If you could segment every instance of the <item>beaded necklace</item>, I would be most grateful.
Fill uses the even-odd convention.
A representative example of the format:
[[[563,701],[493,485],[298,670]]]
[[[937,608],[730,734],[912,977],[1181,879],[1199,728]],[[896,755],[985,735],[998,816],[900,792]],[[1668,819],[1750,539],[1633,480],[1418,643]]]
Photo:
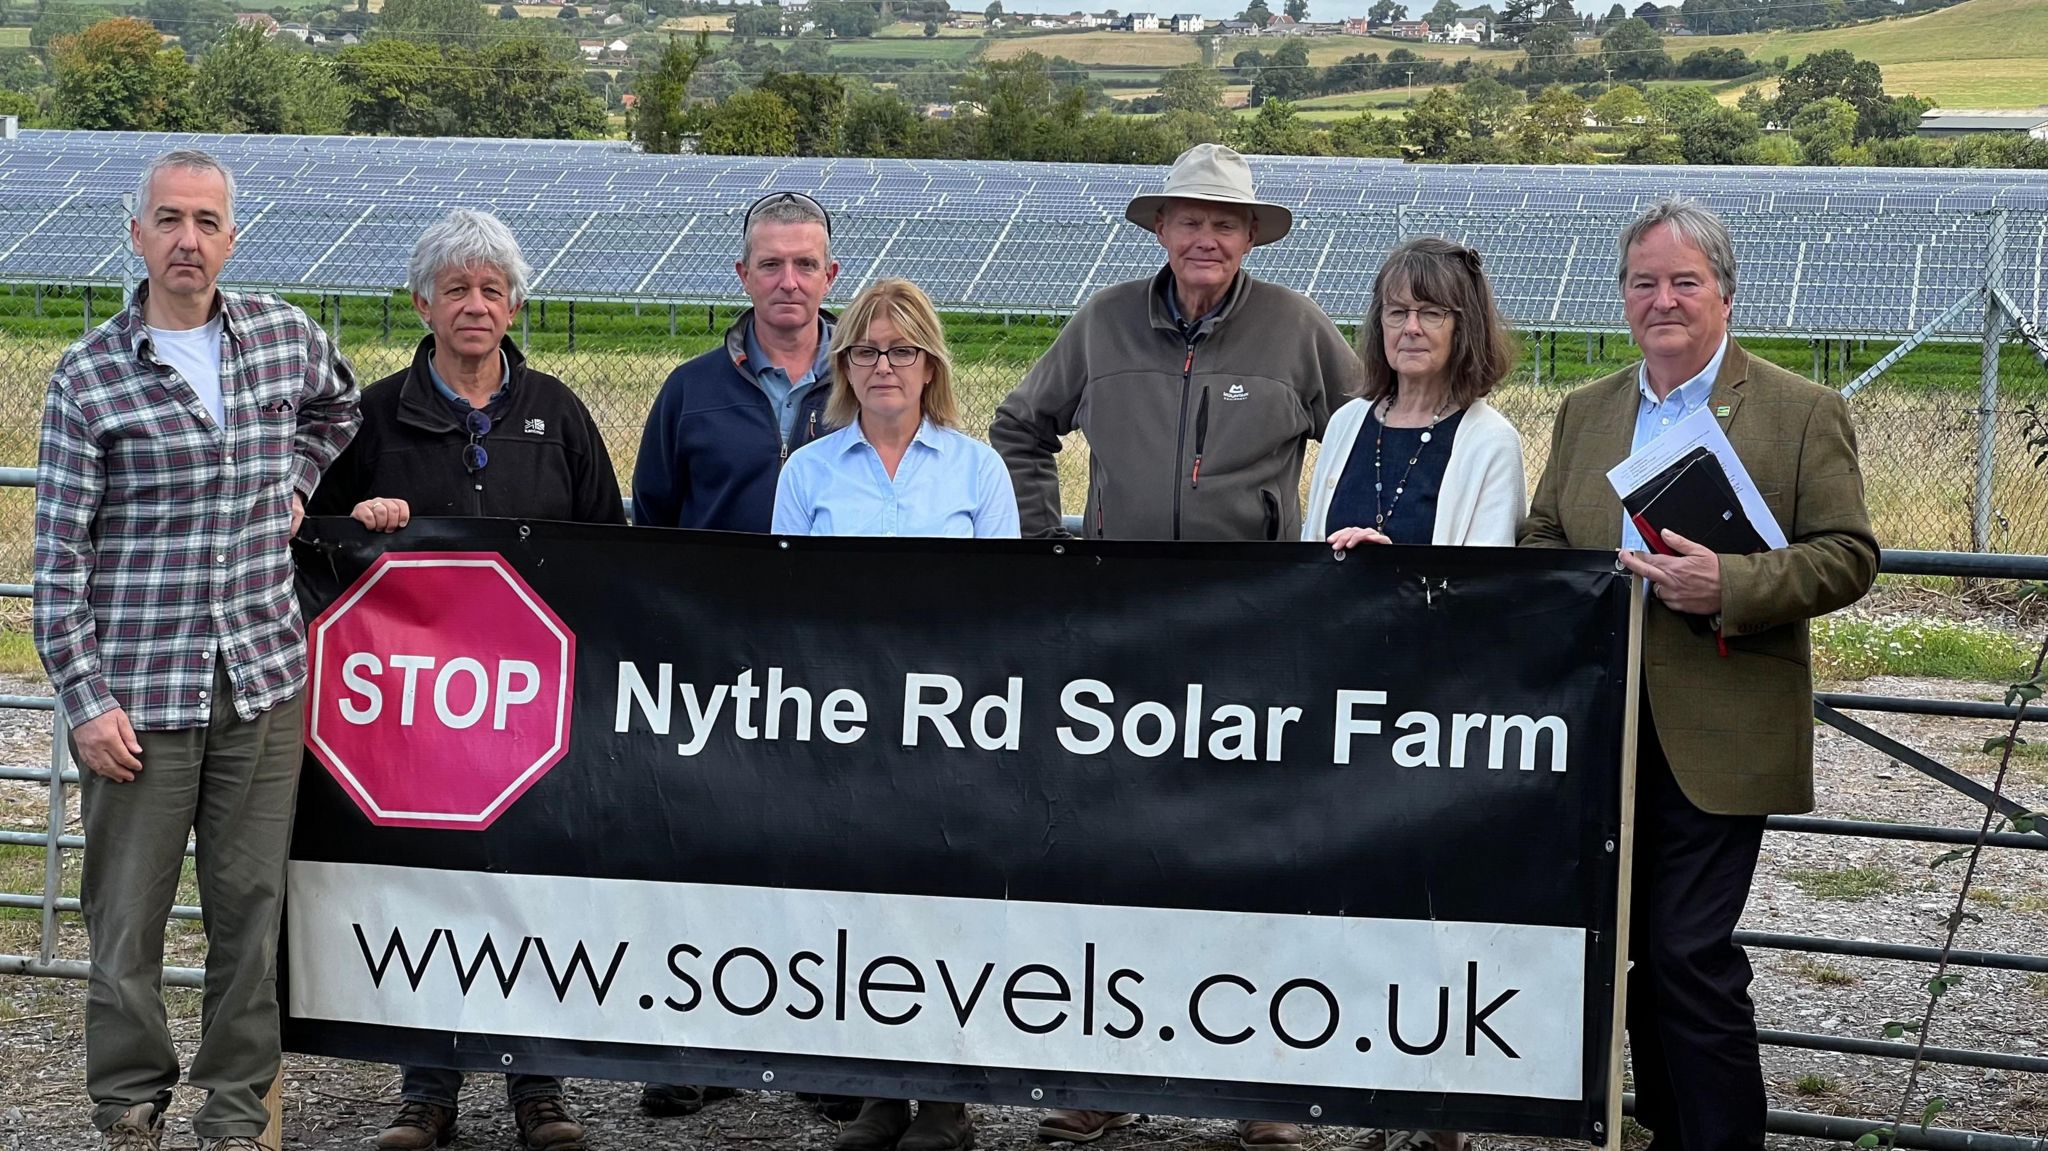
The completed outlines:
[[[1382,464],[1385,424],[1385,415],[1391,411],[1393,397],[1389,396],[1381,405],[1375,416],[1375,529],[1381,529],[1392,516],[1405,489],[1406,484],[1426,445],[1431,441],[1433,430],[1449,412],[1451,404],[1448,398],[1436,410],[1428,426],[1423,430],[1388,503],[1381,510],[1381,499],[1384,483]]]

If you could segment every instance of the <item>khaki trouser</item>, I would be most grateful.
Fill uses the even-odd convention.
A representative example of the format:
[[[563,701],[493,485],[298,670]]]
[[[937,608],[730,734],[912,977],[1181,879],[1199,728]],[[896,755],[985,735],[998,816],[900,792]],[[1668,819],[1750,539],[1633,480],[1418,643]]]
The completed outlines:
[[[193,1124],[200,1137],[260,1136],[267,1124],[264,1095],[280,1071],[281,1058],[275,972],[281,904],[302,749],[300,695],[245,723],[237,716],[226,674],[215,678],[213,718],[206,727],[138,734],[143,771],[124,784],[81,770],[85,846],[81,902],[90,938],[91,969],[86,1013],[87,1087],[97,1127],[107,1130],[127,1108],[146,1101],[167,1107],[180,1071],[163,1007],[161,976],[166,921],[177,893],[188,832],[195,835],[197,873],[207,944],[200,1045],[191,1065],[189,1082],[209,1093]]]

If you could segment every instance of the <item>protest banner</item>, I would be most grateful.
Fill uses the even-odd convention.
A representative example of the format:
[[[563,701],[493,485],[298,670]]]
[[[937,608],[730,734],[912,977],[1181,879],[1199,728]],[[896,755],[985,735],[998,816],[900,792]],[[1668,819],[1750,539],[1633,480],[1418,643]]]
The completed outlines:
[[[1611,1139],[1618,1110],[1616,990],[1626,867],[1625,782],[1632,749],[1631,587],[1606,554],[1478,548],[1364,548],[1339,560],[1324,546],[772,538],[506,521],[422,520],[392,537],[323,519],[299,546],[313,667],[282,970],[289,1049],[391,1062],[752,1087]]]

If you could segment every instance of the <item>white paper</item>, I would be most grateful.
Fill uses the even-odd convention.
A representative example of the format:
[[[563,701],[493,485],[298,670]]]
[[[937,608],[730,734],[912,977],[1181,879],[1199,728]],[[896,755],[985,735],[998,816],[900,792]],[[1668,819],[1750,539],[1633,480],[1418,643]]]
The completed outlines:
[[[1788,546],[1788,541],[1709,406],[1705,404],[1606,473],[1612,487],[1624,498],[1697,446],[1704,446],[1717,458],[1726,473],[1749,522],[1766,544],[1773,549]]]

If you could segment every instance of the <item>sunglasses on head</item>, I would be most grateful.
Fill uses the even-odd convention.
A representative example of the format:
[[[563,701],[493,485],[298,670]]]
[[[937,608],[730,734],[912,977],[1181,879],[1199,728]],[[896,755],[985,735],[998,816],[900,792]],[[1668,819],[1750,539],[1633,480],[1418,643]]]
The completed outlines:
[[[748,209],[742,224],[743,237],[755,216],[766,208],[786,203],[801,204],[814,210],[822,217],[825,230],[829,239],[832,233],[832,220],[829,212],[816,199],[800,192],[782,191],[769,194],[755,201]]]

